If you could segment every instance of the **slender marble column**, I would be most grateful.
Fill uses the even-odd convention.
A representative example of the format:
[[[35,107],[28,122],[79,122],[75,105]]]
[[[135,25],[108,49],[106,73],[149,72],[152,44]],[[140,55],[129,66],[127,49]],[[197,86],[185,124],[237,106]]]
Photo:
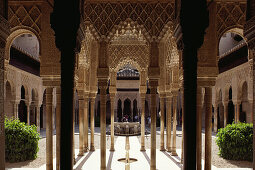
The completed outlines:
[[[201,167],[202,151],[202,134],[201,136],[202,130],[202,88],[199,86],[197,86],[197,99],[195,100],[197,100],[196,104],[197,102],[196,120],[197,118],[196,135],[197,142],[196,145],[196,149],[197,151],[196,156],[197,160],[196,158],[197,164],[197,170],[201,170],[202,166]]]
[[[166,100],[167,104],[166,102],[167,108],[167,151],[170,152],[172,151],[171,142],[172,138],[171,134],[172,124],[172,97],[169,96],[169,98],[168,96]]]
[[[214,107],[214,132],[216,133],[218,129],[217,130],[218,124],[218,107],[217,103]]]
[[[181,90],[182,104],[182,146],[181,159],[181,163],[183,163],[184,153],[184,120],[185,122],[184,118],[184,114],[183,116],[184,112],[184,96],[183,87]]]
[[[173,138],[172,145],[172,150],[171,155],[174,156],[178,156],[178,154],[176,152],[176,128],[177,122],[176,118],[177,112],[177,96],[173,96],[173,136],[172,140]]]
[[[107,84],[107,79],[98,79],[98,84],[100,91],[100,128],[101,132],[100,143],[101,154],[100,152],[101,164],[101,170],[105,170],[106,168],[106,91],[108,83]]]
[[[53,146],[52,129],[53,125],[52,118],[52,110],[53,94],[53,88],[51,87],[47,87],[46,90],[46,170],[53,170]]]
[[[156,114],[157,116],[156,109],[156,97],[158,82],[158,80],[152,79],[153,80],[149,80],[151,96],[151,155],[150,170],[156,170]]]
[[[211,170],[211,153],[212,135],[212,88],[210,87],[205,87],[205,102],[206,106],[205,123],[205,160],[204,169],[207,170]]]
[[[56,87],[56,170],[60,170],[60,147],[61,143],[60,139],[61,123],[61,89],[60,87]]]
[[[13,104],[13,112],[15,119],[18,119],[18,108],[19,102],[14,101]]]
[[[38,104],[36,108],[36,115],[37,113],[36,120],[37,132],[40,133],[40,105]]]
[[[83,148],[84,142],[84,107],[85,109],[84,105],[85,105],[84,99],[82,96],[79,100],[79,152],[78,156],[83,156],[84,154],[84,146]]]
[[[145,94],[140,94],[141,98],[142,107],[141,118],[141,147],[140,151],[145,151]]]
[[[224,126],[225,128],[227,124],[228,114],[228,102],[224,102]]]
[[[110,94],[111,96],[110,100],[111,104],[111,144],[110,151],[115,151],[114,146],[114,105],[115,93]]]
[[[84,128],[84,152],[88,152],[88,99],[85,95],[84,102],[84,124],[83,122]]]
[[[27,108],[27,125],[30,125],[30,102],[26,102]]]
[[[240,121],[240,106],[241,102],[239,101],[238,100],[235,104],[235,114],[236,112],[235,117],[235,121],[236,123]]]
[[[91,128],[91,136],[90,147],[90,151],[95,151],[94,142],[94,111],[95,101],[95,97],[91,97],[91,113],[90,111],[91,115],[90,118],[91,124],[90,122],[91,126],[90,124]]]
[[[164,131],[165,127],[164,123],[165,119],[164,106],[165,99],[165,95],[161,95],[160,98],[160,105],[161,117],[160,121],[161,119],[161,126],[160,124],[161,128],[160,141],[160,151],[165,151],[164,136]]]

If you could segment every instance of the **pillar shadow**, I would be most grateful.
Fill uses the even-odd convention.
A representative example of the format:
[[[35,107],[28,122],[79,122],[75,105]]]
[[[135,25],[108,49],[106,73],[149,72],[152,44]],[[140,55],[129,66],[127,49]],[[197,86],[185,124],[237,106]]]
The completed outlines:
[[[93,152],[90,151],[85,157],[82,161],[81,163],[80,161],[80,163],[76,168],[75,170],[81,170],[83,166],[92,154]],[[80,157],[77,161],[81,159]]]
[[[150,159],[146,152],[144,152],[146,151],[142,152],[148,163],[150,166]]]
[[[109,158],[108,161],[106,170],[111,170],[111,166],[114,152],[110,152]]]
[[[182,168],[182,165],[174,159],[171,157],[173,156],[171,156],[165,151],[161,152],[163,153],[173,162],[180,168]],[[178,156],[175,156],[180,162],[181,160]]]

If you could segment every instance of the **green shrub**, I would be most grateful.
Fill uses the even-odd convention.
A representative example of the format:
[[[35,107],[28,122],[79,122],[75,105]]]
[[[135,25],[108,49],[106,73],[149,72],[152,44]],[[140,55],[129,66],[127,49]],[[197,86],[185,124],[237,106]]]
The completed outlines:
[[[31,125],[31,126],[27,125],[23,122],[18,121],[20,120],[15,119],[11,119],[5,118],[5,157],[6,161],[11,162],[17,162],[36,159],[37,157],[37,153],[39,149],[38,146],[38,142],[40,138],[35,125]]]
[[[253,124],[243,123],[236,123],[238,124],[233,123],[228,125],[224,128],[220,129],[218,133],[217,132],[217,137],[216,142],[219,148],[219,155],[225,159],[234,160],[243,160],[252,161],[253,159]]]

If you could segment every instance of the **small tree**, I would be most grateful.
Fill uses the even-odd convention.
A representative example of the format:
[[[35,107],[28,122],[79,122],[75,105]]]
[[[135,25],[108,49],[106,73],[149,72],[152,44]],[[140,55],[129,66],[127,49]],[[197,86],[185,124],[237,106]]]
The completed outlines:
[[[6,161],[11,162],[17,162],[36,159],[37,157],[37,153],[39,149],[38,146],[38,142],[40,138],[35,125],[31,125],[31,126],[25,124],[24,122],[20,122],[20,120],[11,118],[12,119],[5,118],[5,157]]]
[[[253,159],[253,124],[243,123],[233,123],[228,125],[224,128],[220,129],[218,133],[217,132],[217,137],[216,142],[219,148],[219,155],[224,158],[226,159],[233,160],[243,160],[252,161]]]

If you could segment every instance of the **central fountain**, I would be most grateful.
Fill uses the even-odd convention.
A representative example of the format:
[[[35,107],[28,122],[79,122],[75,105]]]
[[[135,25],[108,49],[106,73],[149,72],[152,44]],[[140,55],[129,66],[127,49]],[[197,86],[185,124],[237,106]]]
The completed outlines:
[[[114,122],[114,134],[118,136],[133,136],[140,135],[141,133],[141,126],[139,122]]]

